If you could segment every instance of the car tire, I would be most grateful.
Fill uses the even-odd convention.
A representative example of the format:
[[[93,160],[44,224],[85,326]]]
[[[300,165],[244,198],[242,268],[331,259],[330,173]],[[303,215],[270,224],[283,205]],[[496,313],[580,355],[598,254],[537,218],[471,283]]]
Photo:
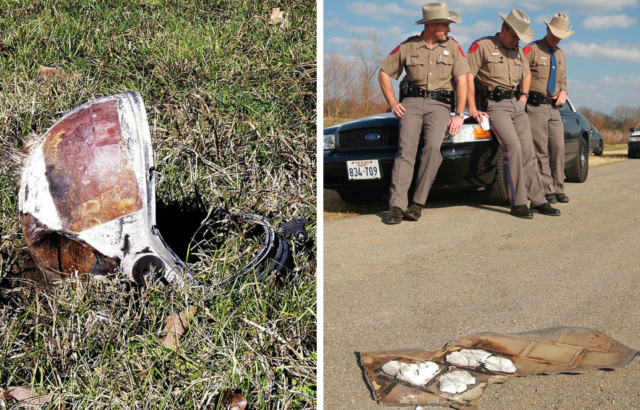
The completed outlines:
[[[601,141],[599,145],[599,149],[597,153],[595,153],[593,154],[597,156],[601,156],[603,155],[604,143]]]
[[[352,205],[363,205],[370,204],[377,201],[381,198],[383,194],[379,192],[372,191],[352,190],[338,190],[337,192],[343,202]]]
[[[488,197],[490,203],[497,205],[509,205],[510,203],[508,184],[507,168],[505,164],[504,156],[501,146],[496,153],[497,160],[496,161],[496,170],[493,182],[487,187]]]
[[[565,171],[566,173],[567,181],[572,182],[582,183],[586,181],[588,174],[588,165],[589,160],[588,147],[586,140],[584,138],[580,138],[579,143],[579,148],[577,157],[572,165]]]
[[[632,151],[628,151],[628,158],[636,158],[637,154],[636,152]]]

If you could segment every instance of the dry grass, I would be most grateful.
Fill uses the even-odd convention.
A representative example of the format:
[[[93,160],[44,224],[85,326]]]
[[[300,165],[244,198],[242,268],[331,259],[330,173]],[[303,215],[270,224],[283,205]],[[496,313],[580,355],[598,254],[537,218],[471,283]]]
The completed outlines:
[[[628,132],[624,132],[620,130],[610,130],[606,129],[601,131],[605,145],[627,144],[628,137],[630,133]]]
[[[602,156],[598,156],[592,155],[589,159],[589,167],[595,167],[612,163],[624,161],[628,160],[627,153],[628,152],[626,144],[619,144],[617,145],[613,145],[611,146],[605,145],[605,149]]]

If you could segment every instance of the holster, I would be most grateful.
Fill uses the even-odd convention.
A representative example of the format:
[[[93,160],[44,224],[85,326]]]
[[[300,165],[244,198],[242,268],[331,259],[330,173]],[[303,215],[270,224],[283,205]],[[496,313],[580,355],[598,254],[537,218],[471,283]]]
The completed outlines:
[[[540,106],[542,99],[543,94],[535,92],[531,92],[529,97],[527,101],[527,104],[533,106]]]

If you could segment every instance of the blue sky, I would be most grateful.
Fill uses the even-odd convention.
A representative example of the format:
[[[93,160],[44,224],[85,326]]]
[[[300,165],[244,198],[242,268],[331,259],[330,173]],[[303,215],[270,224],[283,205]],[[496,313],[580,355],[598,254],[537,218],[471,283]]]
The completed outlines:
[[[640,0],[568,0],[564,1],[542,0],[517,1],[501,0],[448,0],[449,9],[461,15],[463,23],[451,25],[451,35],[460,43],[465,53],[475,39],[499,32],[502,21],[497,13],[508,14],[515,6],[525,11],[531,20],[536,40],[546,35],[546,26],[543,19],[549,21],[556,12],[566,13],[576,34],[560,42],[559,47],[566,53],[567,61],[569,97],[576,107],[583,106],[609,113],[618,105],[640,106]],[[399,0],[395,2],[375,1],[348,1],[324,0],[324,54],[335,53],[351,57],[350,44],[364,38],[372,29],[379,39],[385,56],[407,37],[421,33],[421,26],[412,24],[422,18],[421,8],[428,0]]]

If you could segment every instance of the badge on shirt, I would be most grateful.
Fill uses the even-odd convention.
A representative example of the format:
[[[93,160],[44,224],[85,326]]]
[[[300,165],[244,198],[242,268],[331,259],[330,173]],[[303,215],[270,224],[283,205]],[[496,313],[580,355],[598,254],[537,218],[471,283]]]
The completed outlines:
[[[448,50],[444,50],[443,52],[444,56],[449,56],[449,54],[450,54]]]

